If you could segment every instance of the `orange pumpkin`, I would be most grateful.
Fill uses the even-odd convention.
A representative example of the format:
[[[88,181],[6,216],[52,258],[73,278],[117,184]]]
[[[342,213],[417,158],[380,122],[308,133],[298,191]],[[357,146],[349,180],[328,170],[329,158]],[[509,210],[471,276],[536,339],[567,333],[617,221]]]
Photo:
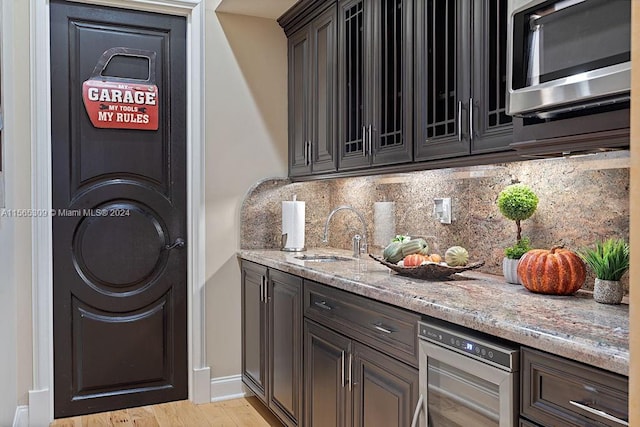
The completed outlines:
[[[428,258],[428,260],[435,263],[439,263],[442,262],[442,258],[439,254],[435,253],[432,253]]]
[[[531,250],[524,254],[518,263],[517,272],[519,277],[525,288],[532,292],[545,294],[560,295],[569,295],[574,293],[584,285],[586,277],[586,266],[580,257],[572,251],[557,246],[549,250],[537,249]]]
[[[403,263],[404,267],[412,267],[419,266],[427,259],[424,255],[418,254],[411,254],[407,256],[403,259]]]

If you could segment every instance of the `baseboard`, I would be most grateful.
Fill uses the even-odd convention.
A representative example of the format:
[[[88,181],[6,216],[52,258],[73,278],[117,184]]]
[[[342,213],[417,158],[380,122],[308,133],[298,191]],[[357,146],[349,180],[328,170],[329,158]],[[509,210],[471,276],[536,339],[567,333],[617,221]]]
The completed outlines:
[[[243,385],[241,375],[234,375],[232,376],[221,377],[211,379],[210,386],[211,402],[221,401],[245,397],[253,394]],[[29,406],[23,405],[17,407],[15,413],[12,427],[29,427]],[[38,392],[30,393],[32,398]]]
[[[211,402],[221,401],[240,398],[250,395],[250,394],[244,385],[243,386],[241,375],[234,375],[232,376],[220,377],[211,379]]]
[[[12,426],[15,427],[29,427],[29,408],[27,405],[17,406]]]
[[[191,398],[193,403],[198,404],[207,403],[211,401],[211,383],[210,370],[209,366],[204,368],[196,369],[193,370],[193,392]]]
[[[49,389],[45,388],[46,389],[34,390],[30,390],[28,400],[29,404],[28,413],[28,425],[33,427],[48,426],[53,419],[53,403],[51,394]]]

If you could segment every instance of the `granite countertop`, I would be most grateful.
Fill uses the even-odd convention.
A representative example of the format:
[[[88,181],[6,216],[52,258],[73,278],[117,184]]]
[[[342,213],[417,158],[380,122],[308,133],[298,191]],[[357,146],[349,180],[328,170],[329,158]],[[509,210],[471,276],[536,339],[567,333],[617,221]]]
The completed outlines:
[[[470,271],[457,275],[449,281],[427,281],[400,276],[367,256],[350,261],[328,262],[312,262],[295,259],[299,254],[270,250],[242,250],[237,254],[240,258],[409,310],[470,328],[610,371],[627,376],[629,372],[629,305],[607,305],[596,303],[589,293],[581,291],[572,296],[551,296],[531,293],[522,286],[507,284],[502,277]],[[324,248],[308,250],[303,254],[324,254],[351,257],[351,252]]]

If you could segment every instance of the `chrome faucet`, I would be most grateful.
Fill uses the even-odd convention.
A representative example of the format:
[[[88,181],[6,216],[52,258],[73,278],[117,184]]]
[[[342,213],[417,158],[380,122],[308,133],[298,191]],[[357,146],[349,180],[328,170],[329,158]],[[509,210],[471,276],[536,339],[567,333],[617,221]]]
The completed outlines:
[[[352,238],[354,257],[360,257],[361,252],[366,251],[367,239],[367,228],[365,220],[361,213],[351,206],[347,205],[341,205],[332,210],[329,215],[325,223],[324,229],[323,240],[322,238],[323,243],[328,243],[328,232],[329,224],[331,219],[335,213],[341,210],[350,210],[354,212],[362,224],[363,230],[362,236],[357,234]]]

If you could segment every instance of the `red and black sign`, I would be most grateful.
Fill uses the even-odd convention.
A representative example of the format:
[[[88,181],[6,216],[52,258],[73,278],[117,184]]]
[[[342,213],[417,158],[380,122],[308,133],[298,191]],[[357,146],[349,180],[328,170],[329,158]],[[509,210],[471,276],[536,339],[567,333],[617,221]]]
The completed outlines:
[[[85,108],[93,126],[99,128],[121,129],[158,130],[159,103],[158,89],[155,83],[155,52],[137,50],[126,48],[113,48],[104,52],[96,65],[91,77],[83,83],[83,99]],[[116,55],[137,56],[149,59],[150,68],[149,79],[143,80],[104,76],[102,72],[110,60]]]

